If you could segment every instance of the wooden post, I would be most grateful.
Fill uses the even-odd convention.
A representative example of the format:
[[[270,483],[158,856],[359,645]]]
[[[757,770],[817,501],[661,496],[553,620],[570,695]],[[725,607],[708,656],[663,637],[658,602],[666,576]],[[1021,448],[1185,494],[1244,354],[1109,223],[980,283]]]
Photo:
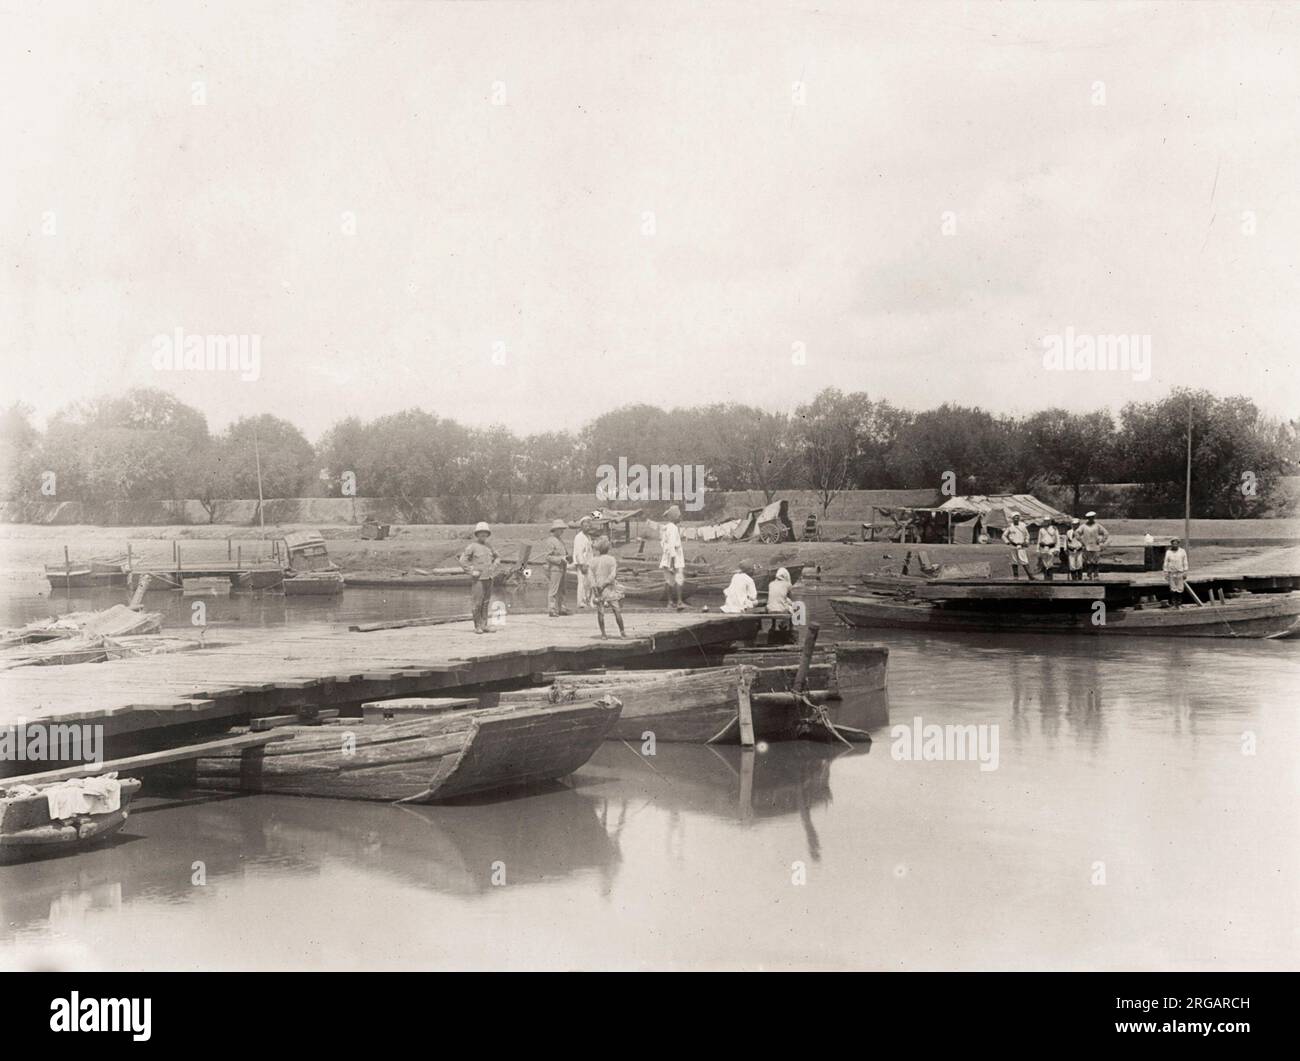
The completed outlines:
[[[237,547],[237,568],[242,568],[242,543],[241,546]]]
[[[128,540],[127,548],[128,576],[133,569],[133,562],[132,545]]]
[[[819,633],[819,623],[811,622],[807,625],[802,647],[801,656],[794,684],[794,691],[799,694],[806,689],[809,669]]]
[[[71,568],[69,548],[65,543],[64,549],[65,555],[65,583],[67,583]]]
[[[232,544],[231,539],[229,536],[227,539],[227,560],[229,561],[232,557]]]
[[[242,750],[240,757],[240,792],[253,793],[260,791],[265,752],[263,745],[257,745]]]
[[[738,711],[740,738],[741,747],[752,748],[755,743],[755,739],[750,691],[753,679],[753,668],[742,666],[739,671],[738,696]]]
[[[1190,552],[1190,509],[1191,487],[1192,454],[1193,404],[1189,399],[1186,457],[1185,507],[1184,528],[1184,548]]]

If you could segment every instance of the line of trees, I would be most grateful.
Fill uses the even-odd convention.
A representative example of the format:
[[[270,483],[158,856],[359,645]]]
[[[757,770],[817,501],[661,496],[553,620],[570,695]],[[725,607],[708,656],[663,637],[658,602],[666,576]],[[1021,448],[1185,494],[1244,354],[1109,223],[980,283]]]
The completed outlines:
[[[732,403],[665,410],[649,404],[626,405],[600,416],[575,433],[562,431],[520,436],[501,426],[474,429],[422,409],[409,409],[365,422],[353,416],[337,422],[313,446],[293,423],[269,414],[241,418],[219,433],[211,432],[202,413],[163,391],[145,388],[63,409],[40,432],[21,403],[0,412],[0,470],[6,499],[87,501],[199,499],[215,522],[223,500],[257,498],[259,467],[264,497],[358,496],[390,498],[411,522],[421,520],[423,498],[444,498],[444,516],[455,521],[485,512],[510,521],[538,494],[592,492],[606,463],[704,465],[709,489],[759,491],[769,500],[782,489],[812,489],[826,509],[843,490],[934,488],[969,494],[1063,488],[1076,507],[1085,483],[1140,483],[1142,498],[1180,512],[1189,409],[1193,423],[1193,509],[1200,516],[1243,516],[1277,510],[1279,478],[1297,472],[1300,422],[1266,418],[1248,398],[1179,389],[1156,401],[1129,403],[1116,417],[1106,410],[1081,414],[1053,408],[1019,418],[949,403],[916,413],[860,393],[828,388],[789,415]]]

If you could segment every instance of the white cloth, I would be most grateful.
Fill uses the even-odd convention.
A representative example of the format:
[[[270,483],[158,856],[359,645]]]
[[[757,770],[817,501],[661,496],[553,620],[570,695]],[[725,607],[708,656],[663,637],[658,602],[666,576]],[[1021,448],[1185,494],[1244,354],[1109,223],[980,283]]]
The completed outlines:
[[[684,572],[685,562],[681,536],[677,525],[671,522],[664,522],[659,528],[661,552],[660,568]]]
[[[725,602],[721,610],[727,613],[739,613],[757,604],[757,589],[753,579],[747,574],[743,572],[735,572],[725,592]]]
[[[110,813],[119,810],[121,805],[121,786],[115,773],[102,776],[73,779],[44,788],[50,820],[63,820],[86,814]]]
[[[1189,569],[1188,555],[1183,548],[1171,549],[1166,552],[1163,565],[1163,570],[1168,573],[1185,574]]]
[[[594,549],[591,538],[580,529],[575,535],[572,552],[572,563],[577,572],[577,602],[579,607],[587,607],[592,605],[592,583],[590,575],[590,566],[594,561]]]
[[[794,611],[794,603],[790,597],[792,587],[789,574],[785,568],[780,568],[776,576],[770,583],[768,587],[767,612],[785,613]]]

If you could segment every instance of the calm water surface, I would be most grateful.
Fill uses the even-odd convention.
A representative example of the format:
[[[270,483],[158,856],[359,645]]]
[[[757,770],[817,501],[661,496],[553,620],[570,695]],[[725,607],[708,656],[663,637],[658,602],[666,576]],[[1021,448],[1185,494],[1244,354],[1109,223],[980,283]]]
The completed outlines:
[[[882,726],[872,746],[843,752],[802,742],[761,750],[661,745],[653,759],[613,742],[567,782],[511,799],[417,809],[275,796],[141,802],[113,847],[48,862],[0,868],[0,965],[128,968],[805,967],[866,968],[1293,968],[1300,963],[1300,708],[1300,642],[1138,640],[872,633],[890,645],[890,722],[997,726],[998,763],[908,761],[891,756],[891,732]],[[335,601],[243,596],[209,602],[209,641],[254,636],[267,628],[464,611],[460,592],[350,590]],[[11,594],[0,606],[3,624],[122,599],[110,590],[82,596]],[[153,594],[173,633],[187,623],[190,601]],[[826,639],[853,638],[813,596]],[[513,606],[532,610],[545,603],[532,587]]]

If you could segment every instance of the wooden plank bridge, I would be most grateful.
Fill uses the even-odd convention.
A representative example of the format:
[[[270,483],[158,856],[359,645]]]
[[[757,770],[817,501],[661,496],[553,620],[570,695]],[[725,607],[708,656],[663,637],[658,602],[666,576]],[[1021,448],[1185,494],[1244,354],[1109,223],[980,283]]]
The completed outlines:
[[[545,671],[593,669],[666,653],[678,653],[734,641],[753,641],[763,629],[789,625],[788,615],[707,615],[663,612],[629,614],[629,639],[600,640],[592,614],[551,618],[541,615],[510,615],[495,634],[476,635],[470,622],[357,632],[323,629],[278,633],[245,642],[186,653],[115,660],[97,664],[17,668],[0,673],[0,726],[51,723],[103,725],[105,738],[133,736],[148,746],[166,742],[165,730],[201,724],[208,732],[255,717],[312,708],[358,705],[361,701],[430,694],[526,679]]]

